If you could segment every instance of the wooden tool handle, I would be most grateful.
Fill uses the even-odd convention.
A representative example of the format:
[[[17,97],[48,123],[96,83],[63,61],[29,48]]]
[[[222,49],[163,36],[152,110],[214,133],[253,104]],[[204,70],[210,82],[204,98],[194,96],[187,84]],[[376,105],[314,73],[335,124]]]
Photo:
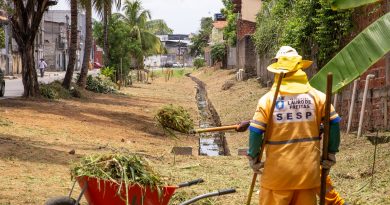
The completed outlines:
[[[324,127],[324,129],[322,155],[322,160],[327,160],[328,158],[328,148],[330,132],[330,117],[331,105],[332,85],[332,80],[333,76],[332,73],[328,73],[327,80],[326,98],[325,105]],[[322,167],[321,174],[321,184],[320,201],[320,205],[325,205],[326,185],[326,180],[328,173],[329,170]]]
[[[271,107],[269,117],[267,123],[267,127],[270,127],[271,121],[272,123],[272,118],[276,103],[276,102],[280,88],[281,82],[285,75],[283,72],[279,74],[279,76],[275,92]],[[250,205],[251,200],[253,191],[256,181],[257,177],[257,173],[254,173],[249,191],[247,200],[246,205]],[[268,140],[269,133],[268,129],[266,129],[262,143],[261,148],[261,150],[259,154],[258,161],[261,162],[266,141]]]
[[[213,132],[222,131],[230,130],[234,130],[237,129],[239,125],[227,125],[229,126],[213,127],[209,128],[197,129],[196,128],[195,133]]]

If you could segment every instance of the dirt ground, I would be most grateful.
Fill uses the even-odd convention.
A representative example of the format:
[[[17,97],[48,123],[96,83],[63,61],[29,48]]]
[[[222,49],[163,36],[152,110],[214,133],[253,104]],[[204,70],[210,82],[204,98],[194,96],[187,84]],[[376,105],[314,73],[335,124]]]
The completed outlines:
[[[219,189],[233,187],[237,189],[237,193],[207,200],[197,203],[204,205],[231,204],[244,204],[252,174],[247,164],[246,158],[237,155],[237,149],[247,147],[247,133],[238,133],[230,132],[226,134],[232,156],[208,157],[197,155],[198,145],[198,135],[178,135],[177,139],[165,136],[163,130],[155,125],[154,115],[160,107],[169,103],[181,105],[190,111],[194,120],[199,120],[195,100],[195,83],[186,77],[176,77],[167,82],[161,77],[148,84],[137,83],[134,87],[122,90],[126,95],[89,94],[88,99],[71,99],[55,101],[39,100],[11,99],[0,101],[0,205],[12,204],[43,204],[50,196],[67,195],[72,184],[69,172],[70,163],[87,154],[94,153],[126,150],[144,155],[164,178],[172,184],[203,177],[206,182],[200,185],[179,189],[172,200],[172,205],[200,194]],[[372,187],[369,183],[371,179],[370,173],[374,147],[366,140],[344,135],[337,164],[331,172],[336,187],[350,204],[390,204],[390,144],[378,145],[375,177]],[[258,99],[266,92],[268,88],[261,88],[255,80],[240,82],[233,81],[233,86],[227,90],[221,90],[223,84],[235,76],[230,70],[203,69],[192,74],[207,83],[208,95],[220,115],[223,124],[232,124],[252,117]],[[176,156],[171,153],[172,146],[192,146],[194,156]],[[253,205],[257,200],[257,194],[253,195]],[[74,155],[67,153],[72,149],[76,150]]]

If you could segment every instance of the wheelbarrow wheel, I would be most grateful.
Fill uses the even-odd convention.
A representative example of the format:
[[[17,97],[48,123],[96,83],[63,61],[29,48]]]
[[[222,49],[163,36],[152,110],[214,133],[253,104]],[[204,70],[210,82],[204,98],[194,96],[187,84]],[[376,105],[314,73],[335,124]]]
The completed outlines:
[[[59,197],[55,197],[50,199],[46,201],[45,205],[76,205],[76,200],[70,197],[66,196],[61,196]]]

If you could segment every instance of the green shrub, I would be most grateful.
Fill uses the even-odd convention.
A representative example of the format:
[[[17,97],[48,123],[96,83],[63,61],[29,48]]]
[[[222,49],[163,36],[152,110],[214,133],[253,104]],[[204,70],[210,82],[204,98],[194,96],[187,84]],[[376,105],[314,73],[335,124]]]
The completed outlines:
[[[40,84],[40,90],[41,96],[50,99],[65,99],[73,97],[80,98],[82,97],[82,94],[77,86],[75,87],[73,87],[69,90],[65,89],[62,85],[60,81],[54,81],[54,82],[47,84]]]
[[[211,47],[211,58],[214,63],[216,62],[220,62],[225,58],[226,52],[226,48],[225,44],[221,43],[217,44],[216,44]]]
[[[109,78],[113,81],[114,81],[115,75],[115,69],[112,67],[106,67],[102,68],[100,72],[102,73],[100,74]]]
[[[69,92],[71,92],[69,93],[73,96],[71,97],[80,98],[82,97],[82,93],[81,92],[78,88],[77,86],[77,88],[73,87],[72,87]]]
[[[196,68],[197,69],[201,67],[204,67],[205,65],[205,60],[202,58],[196,58],[193,63]]]
[[[49,84],[41,84],[40,87],[40,92],[41,96],[46,98],[54,100],[54,99],[58,99],[58,92]]]
[[[92,75],[88,75],[86,85],[86,89],[93,92],[100,93],[116,93],[115,84],[108,78],[102,75],[97,77],[93,77]]]

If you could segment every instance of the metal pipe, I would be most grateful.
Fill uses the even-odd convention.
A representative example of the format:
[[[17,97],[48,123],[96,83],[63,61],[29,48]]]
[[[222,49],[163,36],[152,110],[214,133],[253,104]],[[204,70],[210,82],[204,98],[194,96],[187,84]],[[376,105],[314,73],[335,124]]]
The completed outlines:
[[[367,75],[366,79],[364,92],[363,96],[363,100],[360,114],[359,125],[358,130],[357,137],[360,137],[362,133],[362,129],[364,114],[366,102],[366,100],[368,88],[370,78],[374,78],[376,76],[371,74],[370,74],[368,75]]]
[[[353,112],[355,101],[356,96],[357,82],[359,81],[357,78],[355,81],[354,79],[352,94],[351,99],[351,103],[349,111],[348,120],[347,129],[346,133],[348,134],[350,131],[352,120]]]

